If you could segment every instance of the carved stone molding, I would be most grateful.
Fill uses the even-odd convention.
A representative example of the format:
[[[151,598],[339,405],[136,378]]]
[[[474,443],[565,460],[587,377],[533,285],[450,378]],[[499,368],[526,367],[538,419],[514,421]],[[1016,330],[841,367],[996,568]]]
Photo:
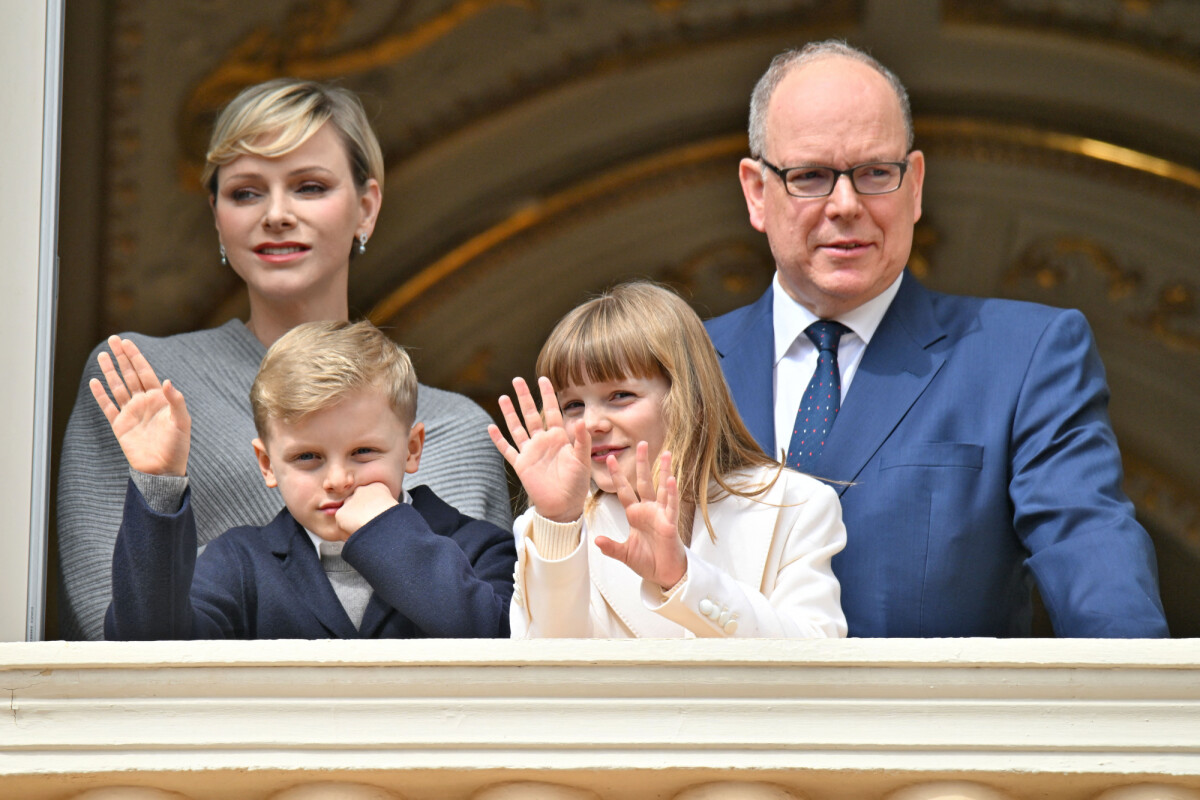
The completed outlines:
[[[0,678],[10,693],[10,725],[0,729],[0,795],[28,800],[59,800],[99,788],[105,800],[137,786],[147,800],[174,794],[191,800],[402,797],[408,800],[493,800],[544,796],[556,800],[687,800],[852,797],[864,800],[930,798],[1092,800],[1108,790],[1154,784],[1189,798],[1200,786],[1200,644],[1194,641],[958,640],[527,641],[481,640],[0,644]]]
[[[1200,7],[1188,0],[1092,0],[1088,3],[1069,0],[943,0],[943,18],[948,23],[997,25],[1025,30],[1049,31],[1134,48],[1148,55],[1175,59],[1190,64],[1200,64]]]
[[[964,781],[946,781],[920,784],[904,788],[887,796],[886,800],[1012,800],[1011,796],[982,784]]]

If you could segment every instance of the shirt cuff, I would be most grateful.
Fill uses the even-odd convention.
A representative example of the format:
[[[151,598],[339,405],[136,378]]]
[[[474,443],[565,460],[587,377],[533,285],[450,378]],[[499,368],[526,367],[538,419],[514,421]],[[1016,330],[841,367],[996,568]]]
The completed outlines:
[[[558,523],[543,517],[535,511],[533,517],[529,535],[539,556],[545,561],[556,561],[566,558],[578,548],[581,540],[582,526],[582,517],[572,522]]]
[[[159,514],[167,515],[176,513],[181,509],[183,496],[188,486],[188,476],[151,475],[130,468],[130,477],[150,509]]]

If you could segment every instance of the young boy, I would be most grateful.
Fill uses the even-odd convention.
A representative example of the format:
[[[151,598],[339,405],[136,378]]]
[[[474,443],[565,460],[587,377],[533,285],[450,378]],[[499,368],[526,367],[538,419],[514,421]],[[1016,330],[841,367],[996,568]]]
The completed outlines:
[[[113,595],[104,625],[109,640],[192,639],[507,637],[515,551],[512,532],[461,515],[422,485],[405,491],[402,476],[417,470],[426,431],[415,419],[416,377],[406,353],[369,323],[319,322],[298,326],[276,342],[265,356],[250,394],[258,437],[252,444],[267,486],[279,488],[286,508],[266,527],[235,527],[210,543],[199,557],[186,475],[191,423],[182,394],[168,380],[161,384],[133,342],[109,339],[118,366],[104,353],[99,362],[113,397],[95,379],[90,386],[132,468],[125,509],[113,556]]]

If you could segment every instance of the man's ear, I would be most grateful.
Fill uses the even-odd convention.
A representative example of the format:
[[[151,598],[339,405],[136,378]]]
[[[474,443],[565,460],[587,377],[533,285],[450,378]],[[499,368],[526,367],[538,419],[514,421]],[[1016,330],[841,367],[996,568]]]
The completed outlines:
[[[425,435],[425,428],[424,424],[420,422],[416,422],[412,426],[409,432],[408,441],[408,453],[406,461],[405,470],[407,474],[415,473],[418,469],[424,443]]]
[[[278,483],[271,465],[271,461],[265,445],[261,438],[255,438],[252,443],[259,466],[265,483],[268,488],[276,488]]]
[[[747,206],[752,227],[761,232],[765,232],[765,220],[764,201],[765,183],[763,173],[763,165],[759,160],[750,158],[743,158],[739,165],[739,177]]]
[[[925,162],[923,153],[919,150],[914,150],[909,155],[908,159],[910,164],[906,180],[910,182],[910,190],[913,194],[914,200],[914,223],[922,217],[923,181],[925,176]]]

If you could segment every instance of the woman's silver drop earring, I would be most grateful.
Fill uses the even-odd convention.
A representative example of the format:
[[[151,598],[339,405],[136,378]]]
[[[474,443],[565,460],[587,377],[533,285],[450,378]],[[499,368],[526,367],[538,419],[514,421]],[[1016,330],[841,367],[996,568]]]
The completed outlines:
[[[229,262],[228,261],[226,251],[223,243],[219,244],[220,261],[223,266],[228,266]]]
[[[368,234],[364,232],[359,234],[357,251],[360,256],[366,252],[366,246],[368,239]]]

